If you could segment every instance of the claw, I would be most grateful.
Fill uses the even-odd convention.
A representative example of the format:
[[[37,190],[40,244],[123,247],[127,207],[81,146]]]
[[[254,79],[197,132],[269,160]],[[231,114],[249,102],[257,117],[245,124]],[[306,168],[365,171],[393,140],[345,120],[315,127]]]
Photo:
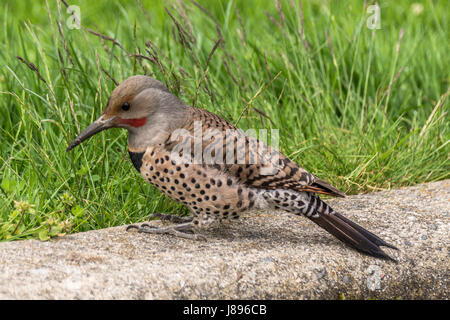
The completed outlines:
[[[126,231],[129,231],[131,229],[135,229],[139,230],[140,227],[136,225],[129,225],[128,227],[127,225]]]
[[[195,234],[193,230],[193,226],[191,222],[183,223],[171,226],[158,228],[153,226],[151,226],[145,223],[139,226],[135,225],[129,225],[126,230],[132,229],[132,228],[136,229],[139,233],[162,234],[170,234],[181,238],[195,240],[203,241],[207,241],[207,238],[204,236],[199,234]]]
[[[156,228],[156,226],[153,226],[146,223],[143,223],[139,226],[141,227]]]
[[[152,226],[146,223],[141,224],[140,226],[132,224],[132,225],[127,226],[126,231],[129,231],[131,229],[137,229],[138,231],[142,228],[144,227],[149,228],[157,228],[154,226]]]

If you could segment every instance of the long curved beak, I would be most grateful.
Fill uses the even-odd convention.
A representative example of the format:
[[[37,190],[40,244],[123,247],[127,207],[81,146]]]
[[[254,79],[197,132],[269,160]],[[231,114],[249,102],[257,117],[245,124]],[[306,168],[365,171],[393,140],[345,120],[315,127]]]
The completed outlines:
[[[114,121],[116,117],[112,117],[105,120],[103,114],[101,117],[96,120],[85,129],[71,142],[66,150],[67,151],[69,151],[78,145],[85,140],[89,138],[97,133],[106,129],[108,129],[114,126]]]

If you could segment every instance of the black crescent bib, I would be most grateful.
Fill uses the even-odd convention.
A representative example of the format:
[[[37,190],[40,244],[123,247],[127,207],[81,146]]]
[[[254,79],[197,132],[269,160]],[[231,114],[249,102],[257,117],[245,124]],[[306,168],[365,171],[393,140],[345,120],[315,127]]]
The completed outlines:
[[[138,153],[129,151],[129,154],[132,162],[134,166],[137,170],[139,172],[142,165],[142,159],[145,152],[142,152]]]

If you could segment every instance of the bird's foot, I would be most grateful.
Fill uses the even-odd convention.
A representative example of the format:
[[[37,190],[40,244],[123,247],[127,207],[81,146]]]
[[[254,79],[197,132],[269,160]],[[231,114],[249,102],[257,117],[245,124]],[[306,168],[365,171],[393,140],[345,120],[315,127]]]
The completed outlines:
[[[148,220],[150,221],[154,219],[154,218],[158,218],[162,221],[169,221],[175,223],[180,223],[178,224],[190,222],[194,219],[191,217],[180,217],[176,215],[172,214],[162,213],[153,213],[149,218]]]
[[[192,222],[186,222],[166,227],[160,227],[160,228],[144,223],[139,226],[135,225],[129,225],[126,230],[127,231],[131,229],[136,229],[139,233],[162,234],[170,234],[174,236],[186,239],[206,241],[206,237],[202,235],[194,233],[194,226]]]

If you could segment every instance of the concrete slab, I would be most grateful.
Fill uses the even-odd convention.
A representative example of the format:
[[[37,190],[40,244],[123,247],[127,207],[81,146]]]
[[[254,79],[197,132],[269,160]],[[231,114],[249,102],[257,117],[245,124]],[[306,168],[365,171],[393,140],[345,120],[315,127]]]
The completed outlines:
[[[125,226],[75,234],[45,242],[31,240],[0,243],[0,299],[337,299],[341,298],[354,299],[448,299],[449,263],[448,249],[449,243],[450,179],[401,189],[327,200],[335,209],[400,249],[387,251],[399,260],[397,264],[362,255],[346,246],[306,219],[281,212],[258,212],[207,236],[208,242],[199,242],[166,236],[125,232]]]

